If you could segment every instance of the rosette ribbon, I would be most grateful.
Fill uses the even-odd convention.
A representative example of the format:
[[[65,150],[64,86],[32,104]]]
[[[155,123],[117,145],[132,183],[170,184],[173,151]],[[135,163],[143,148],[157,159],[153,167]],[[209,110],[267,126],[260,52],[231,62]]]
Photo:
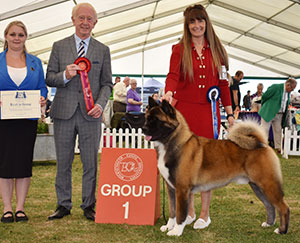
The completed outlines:
[[[83,92],[86,106],[87,112],[88,112],[94,107],[94,103],[91,90],[89,81],[87,73],[89,72],[91,67],[91,63],[88,59],[84,57],[79,57],[81,58],[77,58],[74,63],[78,65],[81,69],[82,70],[78,70],[77,73],[80,74],[82,87]]]
[[[212,115],[213,129],[214,139],[218,139],[218,125],[217,108],[217,102],[220,96],[220,91],[219,87],[215,86],[211,86],[213,87],[210,87],[207,93],[207,98],[208,100],[211,104]]]

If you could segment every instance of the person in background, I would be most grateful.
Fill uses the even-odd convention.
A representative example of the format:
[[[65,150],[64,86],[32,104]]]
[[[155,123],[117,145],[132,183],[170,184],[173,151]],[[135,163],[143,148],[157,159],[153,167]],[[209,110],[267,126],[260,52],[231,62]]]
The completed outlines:
[[[126,76],[123,81],[118,83],[114,86],[114,90],[113,99],[114,99],[113,106],[113,111],[114,113],[119,112],[126,112],[127,100],[127,88],[129,85],[130,78]]]
[[[137,81],[134,79],[130,79],[130,83],[129,81],[131,87],[127,92],[127,112],[141,112],[141,106],[143,103],[141,100],[141,98],[137,92],[136,91],[137,85]]]
[[[161,99],[165,94],[165,89],[163,88],[159,88],[158,95],[159,99]]]
[[[264,87],[262,83],[259,83],[257,86],[257,92],[253,94],[250,96],[251,98],[252,101],[255,97],[261,97],[263,94],[263,89]]]
[[[113,99],[114,87],[112,91],[112,92],[106,105],[103,112],[103,121],[106,127],[109,128],[111,127],[110,123],[113,115]],[[116,76],[114,86],[121,81],[119,76]]]
[[[51,100],[48,99],[46,103],[45,116],[46,118],[50,116],[51,104],[52,104]]]
[[[228,62],[228,57],[226,51],[215,32],[205,9],[201,4],[188,7],[184,12],[184,33],[179,43],[173,46],[171,55],[169,72],[166,79],[165,94],[162,98],[169,101],[172,104],[183,114],[191,130],[197,135],[209,138],[214,138],[214,130],[211,105],[207,98],[209,90],[217,87],[220,91],[221,99],[226,111],[229,124],[231,127],[234,122],[231,105],[230,95],[227,78]],[[211,222],[209,215],[209,208],[211,196],[211,191],[201,193],[202,206],[200,216],[193,226],[196,229],[202,229],[208,226]],[[187,224],[191,224],[195,220],[196,216],[193,203],[193,194],[191,194]],[[218,131],[220,127],[220,117],[219,102],[217,102],[216,109],[217,109]]]
[[[116,76],[115,81],[114,85],[113,83],[114,86],[121,81],[121,80],[120,76]]]
[[[94,221],[95,215],[94,209],[96,200],[95,195],[98,159],[98,152],[101,134],[102,112],[112,91],[112,86],[111,61],[109,48],[92,37],[91,32],[97,22],[97,14],[93,6],[88,3],[81,3],[73,7],[72,14],[72,21],[75,28],[75,34],[54,43],[51,53],[47,70],[46,81],[49,86],[57,88],[55,96],[50,111],[50,115],[53,119],[54,125],[54,135],[57,159],[57,170],[55,186],[57,197],[57,207],[54,213],[48,217],[48,220],[60,219],[67,215],[69,215],[72,207],[72,167],[76,137],[78,134],[79,140],[80,155],[83,167],[82,186],[82,202],[81,207],[86,218]],[[85,56],[91,63],[91,68],[88,73],[88,77],[94,103],[94,106],[91,110],[87,111],[84,94],[82,88],[81,79],[78,73],[81,69],[74,61],[81,56]]]
[[[251,95],[251,111],[254,112],[258,112],[260,110],[261,106],[261,98],[263,94],[263,89],[264,87],[262,83],[259,83],[257,86],[257,92],[255,94]]]
[[[240,105],[241,95],[239,85],[240,81],[242,80],[244,76],[243,72],[239,70],[239,71],[236,72],[234,77],[232,77],[232,79],[233,83],[230,86],[231,101],[232,105],[232,109],[236,117],[237,113],[242,109],[240,109]]]
[[[121,81],[121,78],[118,76],[116,76],[115,79],[115,81],[113,85],[114,86]],[[110,96],[109,99],[110,100],[112,100],[113,102],[114,92],[114,87]]]
[[[266,92],[262,95],[261,104],[261,109],[259,110],[259,114],[261,117],[261,125],[267,135],[269,132],[270,126],[272,126],[274,139],[274,147],[279,154],[281,151],[281,129],[285,126],[288,109],[290,101],[290,93],[294,90],[297,85],[297,81],[293,78],[289,78],[285,83],[279,84],[274,84],[269,87]]]
[[[243,109],[244,107],[246,111],[250,111],[251,106],[250,95],[250,90],[248,90],[247,93],[243,98]]]
[[[0,192],[2,197],[4,214],[1,218],[1,222],[6,223],[12,222],[16,219],[16,222],[29,220],[24,211],[24,206],[30,185],[32,174],[32,167],[33,153],[37,132],[37,119],[9,119],[7,120],[0,120],[0,132],[1,136],[0,143]],[[27,52],[25,45],[28,35],[26,27],[21,21],[14,21],[9,23],[4,32],[5,41],[3,51],[0,55],[0,91],[17,90],[40,90],[41,94],[40,101],[41,106],[45,108],[48,90],[45,83],[44,75],[41,60]],[[16,195],[16,207],[15,214],[13,214],[12,201],[14,188]],[[0,106],[3,105],[0,100]]]

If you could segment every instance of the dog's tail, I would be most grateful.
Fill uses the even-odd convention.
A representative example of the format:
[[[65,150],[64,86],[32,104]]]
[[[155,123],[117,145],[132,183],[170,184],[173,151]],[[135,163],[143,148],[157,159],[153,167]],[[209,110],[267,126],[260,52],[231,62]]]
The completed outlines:
[[[264,130],[254,121],[243,121],[245,122],[235,123],[235,124],[229,131],[228,136],[227,134],[228,139],[235,143],[242,148],[247,149],[253,149],[257,148],[266,147],[268,144],[268,140]]]

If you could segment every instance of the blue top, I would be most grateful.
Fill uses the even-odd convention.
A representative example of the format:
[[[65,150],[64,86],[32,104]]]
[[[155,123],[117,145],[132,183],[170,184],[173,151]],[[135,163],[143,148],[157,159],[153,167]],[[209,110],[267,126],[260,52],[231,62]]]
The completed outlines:
[[[128,103],[128,99],[130,99],[130,98],[136,101],[141,101],[141,99],[138,93],[135,91],[131,89],[129,89],[127,93],[127,110],[128,112],[133,111],[135,111],[140,112],[141,110],[141,106],[139,105],[135,105]]]
[[[44,73],[41,61],[40,59],[30,54],[26,53],[26,59],[27,73],[25,78],[18,87],[15,82],[11,79],[8,73],[7,67],[6,56],[7,48],[4,52],[0,53],[0,91],[17,90],[40,90],[43,97],[47,99],[48,90],[45,81]]]

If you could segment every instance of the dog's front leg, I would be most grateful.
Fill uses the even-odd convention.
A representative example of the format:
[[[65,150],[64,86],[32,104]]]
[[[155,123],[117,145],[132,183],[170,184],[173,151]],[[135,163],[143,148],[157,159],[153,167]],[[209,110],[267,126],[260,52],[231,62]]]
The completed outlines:
[[[168,198],[169,206],[169,217],[168,221],[166,225],[161,226],[160,230],[163,232],[167,231],[167,230],[169,231],[173,229],[176,221],[175,208],[175,189],[171,187],[168,183],[166,183],[167,187]]]
[[[175,225],[173,229],[167,233],[167,235],[172,236],[180,236],[182,233],[186,224],[187,217],[188,213],[189,198],[190,190],[188,189],[189,188],[177,186],[179,187],[176,187],[176,221]]]

